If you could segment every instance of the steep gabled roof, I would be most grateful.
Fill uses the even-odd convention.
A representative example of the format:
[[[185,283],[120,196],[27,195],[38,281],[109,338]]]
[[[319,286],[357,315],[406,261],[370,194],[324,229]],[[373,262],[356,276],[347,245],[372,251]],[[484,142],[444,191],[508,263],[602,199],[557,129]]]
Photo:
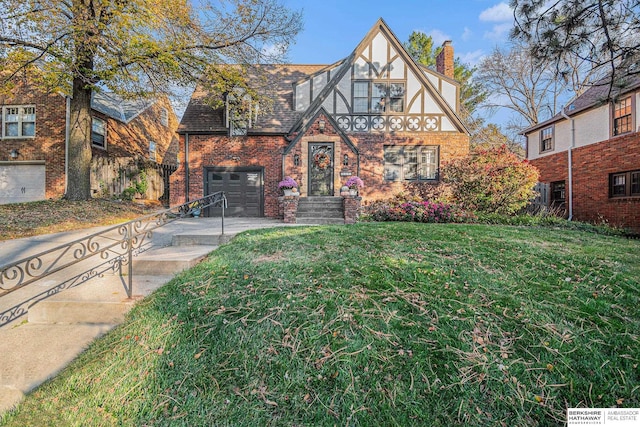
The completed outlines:
[[[293,110],[293,84],[302,79],[323,69],[327,65],[291,65],[269,64],[267,65],[256,65],[256,74],[249,76],[249,85],[252,86],[252,82],[261,85],[266,84],[260,79],[266,77],[268,88],[273,94],[273,104],[268,111],[261,110],[255,125],[249,129],[249,133],[273,133],[286,134],[301,113]],[[211,95],[198,86],[192,96],[178,128],[178,133],[225,133],[229,130],[225,126],[223,108],[214,109],[209,105],[208,100]]]
[[[314,115],[311,120],[307,121],[300,130],[297,135],[289,144],[285,149],[284,154],[286,154],[291,151],[291,150],[306,133],[306,132],[320,115],[324,115],[328,122],[330,127],[333,128],[354,153],[359,153],[359,150],[355,147],[350,139],[346,133],[340,128],[338,124],[328,112],[321,106]]]
[[[153,100],[126,100],[116,94],[107,92],[92,92],[91,108],[123,123],[128,123],[156,102]]]
[[[564,107],[564,111],[567,116],[572,117],[590,109],[599,107],[606,104],[612,98],[614,99],[620,96],[634,91],[640,88],[640,75],[632,75],[625,79],[623,87],[614,87],[610,94],[610,86],[605,78],[597,82],[581,95]],[[565,119],[562,114],[559,113],[551,118],[525,129],[521,134],[527,134]]]
[[[321,92],[313,101],[304,114],[296,122],[291,129],[291,132],[296,132],[314,116],[325,100],[344,76],[350,70],[359,54],[371,41],[379,32],[383,34],[396,51],[439,106],[449,117],[460,132],[469,133],[465,126],[452,108],[424,74],[423,68],[415,62],[407,52],[402,44],[382,18],[378,20],[363,39],[356,47],[349,57],[345,59],[338,72],[332,75],[331,79],[325,86]],[[441,76],[446,79],[445,75]]]
[[[454,110],[426,76],[425,72],[431,73],[451,83],[458,84],[445,76],[431,70],[427,70],[416,64],[381,17],[354,50],[350,56],[329,65],[254,65],[257,74],[248,76],[248,86],[256,88],[264,85],[263,77],[267,78],[269,89],[272,93],[273,106],[267,111],[261,110],[256,121],[248,130],[248,134],[288,134],[298,132],[310,119],[316,115],[327,97],[353,65],[359,52],[380,32],[386,37],[435,102],[450,119],[456,128],[461,132],[469,133]],[[222,96],[209,93],[199,86],[195,90],[185,111],[178,129],[178,133],[224,134],[228,132],[224,119],[224,109],[210,107],[211,96]],[[294,102],[294,85],[326,71],[331,69],[331,77],[306,110],[296,112]]]

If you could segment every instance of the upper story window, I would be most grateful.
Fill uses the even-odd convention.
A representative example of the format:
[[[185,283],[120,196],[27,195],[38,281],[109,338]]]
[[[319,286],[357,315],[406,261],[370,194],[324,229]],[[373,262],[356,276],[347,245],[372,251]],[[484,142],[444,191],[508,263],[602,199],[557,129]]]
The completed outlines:
[[[160,112],[160,121],[163,126],[167,127],[169,123],[168,112],[169,111],[165,108],[162,108]]]
[[[634,171],[620,173],[615,173],[610,175],[610,197],[621,197],[640,196],[640,170]]]
[[[386,181],[405,181],[434,180],[438,180],[438,146],[384,146],[384,176]]]
[[[92,117],[92,128],[91,137],[92,145],[97,148],[106,149],[106,126],[105,121],[101,119],[96,117]]]
[[[4,106],[2,109],[2,138],[30,138],[35,137],[36,109],[34,105],[27,105],[25,106]]]
[[[553,150],[554,146],[554,136],[553,127],[543,128],[540,134],[540,152],[544,152]]]
[[[613,136],[630,132],[633,130],[632,109],[632,96],[627,97],[619,100],[614,103],[613,116]]]
[[[353,113],[372,113],[395,112],[404,112],[405,96],[405,82],[387,82],[365,81],[355,81],[353,84]]]

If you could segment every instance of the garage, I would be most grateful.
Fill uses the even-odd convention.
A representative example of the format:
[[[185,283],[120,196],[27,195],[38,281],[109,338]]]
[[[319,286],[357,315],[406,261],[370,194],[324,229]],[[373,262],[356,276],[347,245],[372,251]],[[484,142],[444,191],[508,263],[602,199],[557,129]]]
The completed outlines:
[[[221,191],[225,191],[228,203],[228,207],[225,211],[225,216],[246,217],[263,217],[263,168],[206,168],[205,193],[210,194]],[[205,215],[208,216],[219,216],[221,212],[221,208],[209,208]]]
[[[44,161],[16,161],[4,162],[3,160],[0,164],[0,204],[19,203],[42,200],[45,200],[45,166]]]

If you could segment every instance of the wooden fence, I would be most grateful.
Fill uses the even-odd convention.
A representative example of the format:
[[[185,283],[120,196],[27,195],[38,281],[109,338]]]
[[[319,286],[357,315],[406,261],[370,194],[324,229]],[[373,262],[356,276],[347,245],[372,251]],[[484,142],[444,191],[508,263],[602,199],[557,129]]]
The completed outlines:
[[[178,168],[173,165],[156,164],[151,162],[139,162],[134,159],[127,157],[110,158],[104,157],[97,157],[92,160],[91,169],[91,186],[94,196],[107,198],[122,197],[128,192],[133,193],[134,197],[151,200],[159,200],[166,206],[169,202],[169,176]],[[142,183],[146,183],[146,189],[143,193],[137,190],[145,187]]]

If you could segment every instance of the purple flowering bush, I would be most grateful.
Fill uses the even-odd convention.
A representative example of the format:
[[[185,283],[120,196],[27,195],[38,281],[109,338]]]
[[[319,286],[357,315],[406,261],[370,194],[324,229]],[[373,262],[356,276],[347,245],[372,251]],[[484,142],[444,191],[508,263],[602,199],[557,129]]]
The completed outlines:
[[[444,203],[428,201],[405,201],[389,200],[391,201],[375,202],[365,207],[364,212],[363,219],[368,219],[372,221],[397,221],[410,222],[433,223],[464,222],[470,220],[470,215],[454,205]]]
[[[362,179],[357,176],[352,176],[347,180],[345,185],[350,189],[354,189],[363,188],[364,186]]]
[[[280,189],[288,189],[297,188],[298,186],[297,182],[291,177],[287,176],[285,179],[279,182],[278,187]]]

